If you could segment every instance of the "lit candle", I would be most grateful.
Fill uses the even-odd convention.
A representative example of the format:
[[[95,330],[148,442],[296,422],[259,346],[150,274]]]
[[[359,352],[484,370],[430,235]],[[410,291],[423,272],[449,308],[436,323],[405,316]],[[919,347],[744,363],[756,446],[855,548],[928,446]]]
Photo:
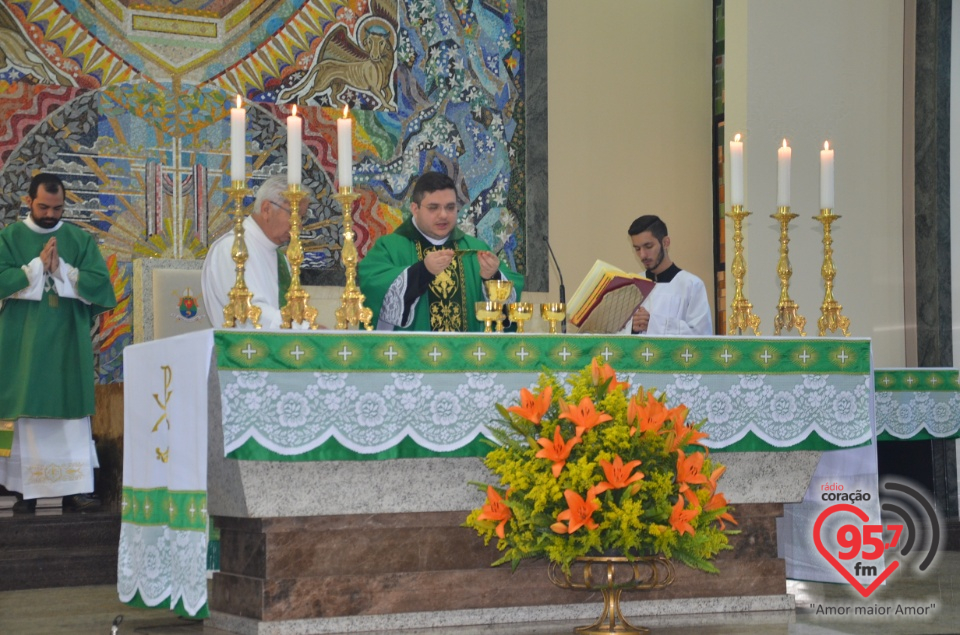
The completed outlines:
[[[232,181],[245,181],[245,109],[241,107],[241,97],[237,94],[237,106],[230,109],[231,133],[231,153],[230,172]]]
[[[790,207],[791,166],[792,148],[787,145],[786,139],[784,139],[782,145],[778,150],[778,207]]]
[[[338,144],[338,167],[339,187],[352,187],[352,162],[353,158],[352,149],[352,120],[349,116],[348,106],[344,105],[343,117],[337,120]]]
[[[744,204],[743,182],[743,144],[741,140],[741,136],[738,132],[730,143],[731,167],[731,205],[735,206]]]
[[[834,205],[834,150],[829,148],[829,142],[825,140],[824,148],[820,153],[820,205],[821,209],[833,209]]]
[[[296,105],[293,105],[291,115],[287,117],[287,129],[288,137],[287,141],[288,159],[288,185],[300,185],[301,181],[301,168],[302,122],[301,118],[296,115]]]

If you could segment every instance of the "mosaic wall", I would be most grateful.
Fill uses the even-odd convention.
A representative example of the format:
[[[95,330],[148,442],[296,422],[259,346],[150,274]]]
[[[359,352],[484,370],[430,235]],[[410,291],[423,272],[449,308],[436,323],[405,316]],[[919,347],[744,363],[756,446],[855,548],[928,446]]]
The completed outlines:
[[[347,103],[354,119],[354,185],[361,195],[354,216],[360,254],[401,222],[413,181],[422,171],[436,168],[453,176],[459,187],[462,229],[485,240],[519,271],[526,271],[528,242],[525,191],[524,0],[163,0],[146,3],[135,0],[5,0],[0,11],[0,227],[27,214],[21,198],[33,173],[55,171],[68,184],[67,218],[98,236],[122,304],[102,319],[97,331],[100,382],[121,380],[120,351],[131,340],[132,260],[142,257],[202,259],[209,244],[231,226],[223,190],[229,180],[229,106],[239,93],[246,103],[250,185],[286,169],[285,119],[294,103],[304,118],[303,183],[317,194],[304,229],[306,260],[303,283],[341,285],[344,278],[339,256],[340,213],[331,197],[336,168],[336,120]]]

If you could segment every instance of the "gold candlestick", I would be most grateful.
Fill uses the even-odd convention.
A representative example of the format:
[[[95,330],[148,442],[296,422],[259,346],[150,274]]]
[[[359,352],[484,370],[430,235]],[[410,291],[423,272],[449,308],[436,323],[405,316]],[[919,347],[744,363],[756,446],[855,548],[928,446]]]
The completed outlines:
[[[836,270],[832,260],[832,247],[831,224],[842,216],[833,214],[831,208],[823,208],[818,216],[812,217],[823,224],[823,233],[824,257],[821,272],[825,287],[825,293],[823,302],[821,306],[821,316],[818,320],[819,335],[824,336],[827,330],[835,332],[840,329],[844,336],[849,336],[850,319],[842,314],[842,306],[833,298],[833,281],[836,275]]]
[[[371,331],[373,327],[372,323],[372,309],[363,306],[365,298],[356,283],[356,278],[358,255],[354,240],[355,236],[352,227],[352,206],[358,195],[353,192],[352,187],[341,187],[334,197],[342,206],[343,214],[344,239],[341,254],[341,258],[345,269],[346,281],[340,307],[336,310],[336,329],[355,328],[362,322],[366,330]]]
[[[744,210],[742,205],[733,205],[728,216],[734,220],[734,257],[731,270],[735,281],[735,292],[728,324],[728,329],[731,333],[742,334],[747,327],[752,328],[755,335],[760,335],[759,329],[760,317],[752,313],[752,305],[743,294],[744,279],[747,269],[743,253],[743,245],[742,222],[751,213]]]
[[[777,314],[774,319],[775,335],[780,335],[783,329],[790,330],[796,327],[801,336],[806,336],[804,329],[806,319],[798,313],[798,304],[789,297],[789,281],[792,275],[792,269],[789,262],[788,253],[788,245],[789,241],[788,228],[790,221],[799,215],[790,212],[789,206],[779,206],[776,214],[772,214],[771,218],[780,222],[780,254],[777,269],[777,273],[780,280],[780,297],[777,307]]]
[[[312,330],[318,328],[316,321],[318,310],[308,304],[309,295],[300,285],[300,268],[304,258],[304,254],[300,238],[300,202],[304,198],[304,194],[299,185],[290,184],[284,195],[289,202],[291,223],[290,234],[290,242],[287,249],[287,257],[291,267],[291,281],[289,289],[285,296],[286,304],[281,310],[281,329],[291,329],[293,322],[300,323],[306,321]]]
[[[229,300],[223,310],[224,320],[223,328],[232,328],[248,320],[257,329],[261,328],[259,321],[262,310],[258,307],[252,304],[253,293],[246,286],[244,274],[248,253],[244,240],[243,211],[242,201],[250,192],[243,180],[235,180],[226,191],[233,203],[234,215],[234,240],[231,251],[232,257],[236,266],[236,276],[235,283],[228,295]]]

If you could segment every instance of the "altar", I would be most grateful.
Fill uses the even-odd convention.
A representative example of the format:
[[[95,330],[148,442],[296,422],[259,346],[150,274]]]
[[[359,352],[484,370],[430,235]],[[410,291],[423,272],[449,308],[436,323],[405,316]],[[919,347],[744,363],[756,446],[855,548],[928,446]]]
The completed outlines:
[[[777,557],[776,524],[784,503],[801,501],[822,451],[870,443],[873,388],[869,339],[651,338],[604,336],[235,331],[202,331],[126,348],[124,489],[118,589],[122,600],[171,606],[188,615],[209,616],[213,627],[240,633],[334,632],[597,617],[599,595],[559,590],[548,582],[544,564],[527,562],[516,571],[490,567],[498,552],[460,524],[485,498],[470,481],[490,481],[481,461],[495,404],[515,400],[519,388],[532,386],[544,367],[560,375],[580,370],[596,356],[606,360],[632,384],[665,391],[672,402],[687,404],[693,420],[705,419],[710,446],[728,467],[721,483],[743,532],[715,562],[722,573],[710,575],[679,567],[675,585],[623,603],[626,615],[793,609],[793,599],[785,594],[784,563]],[[221,534],[221,565],[208,590],[205,559],[208,515]]]

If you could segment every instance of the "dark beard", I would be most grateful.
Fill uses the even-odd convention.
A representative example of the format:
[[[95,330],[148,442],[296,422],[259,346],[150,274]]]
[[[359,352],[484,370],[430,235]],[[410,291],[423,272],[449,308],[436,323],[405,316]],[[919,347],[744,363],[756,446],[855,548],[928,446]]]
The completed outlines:
[[[51,229],[55,227],[60,221],[60,219],[54,219],[48,218],[38,219],[31,217],[38,226],[45,229]]]
[[[661,265],[664,259],[665,254],[662,241],[658,241],[661,249],[658,259],[656,261],[648,270],[652,272],[655,272],[657,268]]]

